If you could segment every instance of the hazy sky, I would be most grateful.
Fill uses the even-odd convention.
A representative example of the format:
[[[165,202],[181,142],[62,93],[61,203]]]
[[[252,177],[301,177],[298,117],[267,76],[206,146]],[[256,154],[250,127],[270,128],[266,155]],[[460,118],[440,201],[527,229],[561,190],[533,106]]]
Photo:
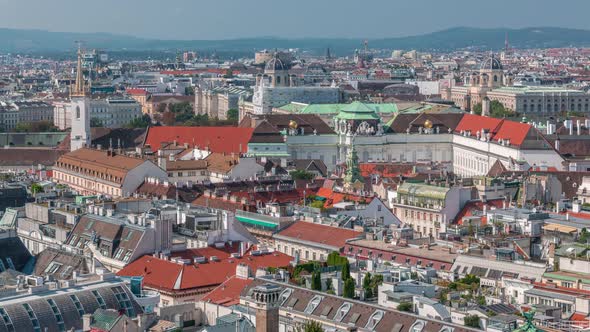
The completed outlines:
[[[279,0],[118,0],[0,0],[0,27],[17,28],[30,28],[54,31],[87,32],[108,32],[152,38],[179,39],[221,39],[241,37],[275,36],[282,37],[340,37],[363,38],[393,37],[419,34],[459,26],[484,27],[508,27],[512,28],[538,26],[564,27],[590,29],[590,21],[587,17],[590,10],[590,0],[293,0],[289,1]]]

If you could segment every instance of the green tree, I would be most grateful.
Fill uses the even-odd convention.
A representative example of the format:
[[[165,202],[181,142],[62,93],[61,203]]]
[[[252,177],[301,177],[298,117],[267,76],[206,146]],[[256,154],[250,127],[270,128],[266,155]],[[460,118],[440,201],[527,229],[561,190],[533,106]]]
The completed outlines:
[[[168,105],[169,110],[174,113],[188,113],[192,115],[194,111],[192,105],[187,101],[184,102],[176,103]]]
[[[373,296],[373,289],[372,278],[371,273],[368,272],[365,276],[363,280],[363,288],[365,296],[365,298],[372,298]]]
[[[134,119],[126,126],[129,128],[143,128],[148,127],[151,123],[151,119],[149,115],[145,114],[140,117]]]
[[[311,288],[312,290],[321,291],[321,274],[319,270],[317,269],[312,273],[311,284]]]
[[[326,262],[328,266],[342,266],[348,262],[348,260],[346,257],[340,256],[340,252],[334,251],[329,254],[327,258],[327,262]]]
[[[314,320],[308,320],[303,324],[299,325],[296,329],[297,332],[322,332],[324,331],[322,327],[321,323],[318,322]]]
[[[351,278],[350,273],[350,265],[347,259],[346,261],[342,266],[341,274],[343,282]]]
[[[333,290],[332,278],[331,280],[331,278],[327,278],[326,281],[326,290],[327,292],[331,290]]]
[[[500,102],[496,100],[492,100],[490,103],[490,117],[498,118],[502,118],[516,115],[513,111],[509,109],[504,107],[504,105]],[[479,103],[473,106],[473,112],[478,115],[482,115],[482,105],[483,104]]]
[[[227,113],[227,118],[228,120],[237,122],[239,119],[239,111],[236,109],[229,109]]]
[[[480,322],[479,324],[480,319],[479,316],[475,315],[466,315],[464,319],[464,325],[468,327],[476,328],[480,328]]]
[[[168,105],[165,103],[161,103],[157,105],[156,110],[158,113],[162,113],[166,112]]]
[[[352,298],[354,297],[355,289],[355,284],[353,279],[351,278],[349,278],[344,281],[343,293],[343,297],[348,298]]]
[[[29,123],[20,122],[15,125],[14,130],[16,132],[30,132],[31,130],[31,124]]]
[[[194,91],[195,91],[194,87],[190,86],[189,87],[185,87],[185,95],[194,95]]]
[[[94,117],[90,119],[90,127],[103,127],[103,124],[101,120],[97,118]]]
[[[377,274],[373,276],[371,280],[371,287],[375,296],[378,294],[378,288],[383,282],[383,275],[379,274]]]
[[[580,233],[578,240],[579,243],[581,243],[585,244],[589,242],[590,238],[590,232],[585,228],[583,228]]]
[[[225,73],[223,77],[226,78],[233,78],[233,70],[229,68],[225,71]]]
[[[292,179],[295,180],[311,180],[315,177],[313,173],[308,172],[304,170],[295,170],[288,173],[290,174]]]
[[[37,193],[40,193],[44,191],[43,187],[37,183],[32,183],[30,189],[30,190],[34,197]]]
[[[412,312],[413,308],[412,307],[412,303],[410,302],[402,302],[397,306],[397,310],[405,312]]]

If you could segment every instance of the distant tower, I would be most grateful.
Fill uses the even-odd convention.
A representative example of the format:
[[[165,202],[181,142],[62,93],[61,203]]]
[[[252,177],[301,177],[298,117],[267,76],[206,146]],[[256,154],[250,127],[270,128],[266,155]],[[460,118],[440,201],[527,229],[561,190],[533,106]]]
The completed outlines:
[[[82,52],[79,44],[78,46],[76,76],[75,86],[70,90],[71,104],[70,102],[72,120],[71,121],[71,129],[70,138],[71,152],[86,146],[90,146],[91,139],[90,134],[90,123],[88,90],[85,84],[82,69]]]
[[[327,61],[331,59],[331,54],[329,46],[326,50],[325,60]]]
[[[272,284],[264,284],[254,288],[252,296],[256,305],[256,332],[279,332],[279,320],[280,294],[283,289],[279,286]]]
[[[508,33],[506,30],[505,37],[505,50],[504,50],[506,54],[508,54],[510,49],[508,37]]]

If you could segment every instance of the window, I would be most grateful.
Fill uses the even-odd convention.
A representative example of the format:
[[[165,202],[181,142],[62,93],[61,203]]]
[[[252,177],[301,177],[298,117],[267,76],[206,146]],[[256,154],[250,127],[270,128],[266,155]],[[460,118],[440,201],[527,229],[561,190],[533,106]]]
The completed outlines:
[[[23,306],[27,312],[28,315],[31,322],[33,326],[33,330],[36,332],[40,332],[41,330],[41,328],[38,320],[35,313],[34,312],[31,307],[28,303],[24,303]]]
[[[8,265],[9,268],[13,270],[17,270],[16,269],[12,260],[11,257],[6,257],[6,261]]]
[[[133,252],[128,250],[125,255],[123,259],[124,262],[128,262],[131,257],[132,253]]]
[[[61,313],[54,300],[52,299],[47,299],[47,301],[51,308],[58,324],[58,327],[59,331],[65,331],[65,326],[63,318]]]
[[[54,262],[51,262],[47,268],[46,268],[44,272],[48,274],[52,274],[56,272],[62,265],[62,264]]]
[[[417,320],[410,328],[410,332],[421,332],[424,328],[426,324],[426,322],[422,320]]]
[[[120,259],[122,254],[123,254],[124,250],[123,248],[118,248],[116,252],[114,258],[118,260]]]
[[[280,295],[280,306],[283,306],[286,302],[290,296],[292,294],[293,290],[289,288],[287,288],[283,290]]]
[[[2,260],[1,258],[0,261],[0,272],[2,272],[6,270],[6,269]]]
[[[15,332],[15,330],[14,326],[10,317],[4,309],[5,308],[0,308],[0,315],[2,318],[6,327],[7,327],[7,331],[11,332]]]
[[[135,313],[133,306],[127,294],[121,286],[117,286],[112,288],[112,290],[119,303],[120,308],[125,310],[125,312],[127,316],[132,317],[136,316]]]
[[[341,322],[344,317],[350,310],[352,306],[352,304],[348,302],[346,302],[341,305],[333,319],[337,322]]]
[[[376,310],[370,317],[365,327],[365,328],[370,330],[374,330],[377,325],[381,320],[383,318],[384,312],[380,310]]]
[[[70,297],[74,304],[81,318],[85,313],[85,312],[82,305],[77,296],[72,294]]]
[[[92,293],[97,301],[101,309],[105,309],[107,308],[105,302],[103,298],[98,292],[97,290],[93,290]]]

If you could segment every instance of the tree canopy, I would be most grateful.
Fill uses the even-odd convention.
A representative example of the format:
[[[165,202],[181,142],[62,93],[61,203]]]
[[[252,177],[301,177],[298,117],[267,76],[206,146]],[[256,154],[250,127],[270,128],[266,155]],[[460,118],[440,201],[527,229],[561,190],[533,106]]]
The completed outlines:
[[[500,102],[496,100],[492,100],[490,103],[490,112],[489,116],[492,117],[497,118],[501,118],[508,117],[516,115],[513,111],[507,108]],[[474,104],[473,111],[475,114],[480,115],[482,114],[482,103],[479,103],[475,105]]]

